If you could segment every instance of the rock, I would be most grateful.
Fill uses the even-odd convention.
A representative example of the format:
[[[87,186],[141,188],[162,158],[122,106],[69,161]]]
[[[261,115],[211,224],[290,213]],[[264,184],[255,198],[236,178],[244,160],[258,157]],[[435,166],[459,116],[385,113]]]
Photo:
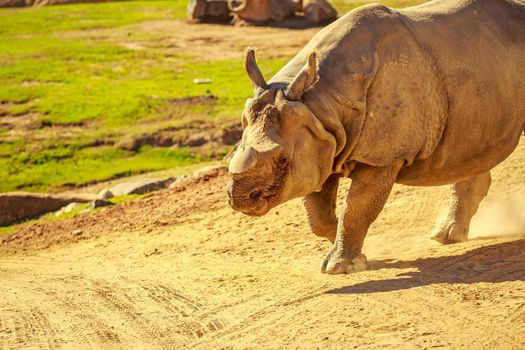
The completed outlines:
[[[76,229],[78,230],[73,230],[72,233],[72,235],[77,236],[81,235],[83,232],[81,229]]]
[[[230,13],[227,0],[189,0],[187,8],[188,17],[191,19],[201,21],[228,22],[230,19]]]
[[[147,257],[154,255],[158,255],[162,253],[161,252],[158,248],[153,248],[155,249],[149,250],[144,252],[144,256]]]
[[[216,177],[222,172],[226,170],[226,167],[222,166],[209,166],[201,169],[195,172],[194,171],[193,177],[197,179],[208,179]]]
[[[202,181],[207,181],[212,178],[214,178],[224,173],[226,173],[227,169],[225,166],[218,165],[211,166],[205,167],[194,172],[191,176],[183,175],[176,179],[169,187],[171,189],[175,189],[180,191],[185,190],[188,185],[201,182]]]
[[[82,212],[88,212],[96,208],[104,207],[113,205],[114,204],[110,202],[105,200],[100,199],[96,199],[90,203]]]
[[[181,190],[183,189],[191,182],[191,178],[190,177],[186,175],[181,175],[183,176],[178,177],[175,181],[170,184],[169,189],[177,189]]]
[[[84,203],[96,199],[96,195],[81,194],[73,195],[54,195],[38,193],[15,192],[0,194],[0,226],[9,225],[21,220],[32,218],[43,214],[57,210],[73,202],[79,202]]]
[[[101,199],[105,200],[110,199],[114,197],[114,194],[108,189],[102,189],[98,194],[99,199]]]
[[[73,202],[63,207],[58,211],[55,214],[57,217],[67,213],[69,213],[74,210],[80,208],[78,207],[82,206],[82,203],[74,202]]]
[[[193,79],[193,82],[196,84],[209,84],[213,82],[213,80],[208,78],[204,78],[200,79]]]
[[[167,179],[149,178],[143,178],[145,179],[140,179],[126,182],[118,184],[110,188],[109,191],[115,196],[134,194],[143,194],[155,191],[166,188],[173,180],[172,178]]]

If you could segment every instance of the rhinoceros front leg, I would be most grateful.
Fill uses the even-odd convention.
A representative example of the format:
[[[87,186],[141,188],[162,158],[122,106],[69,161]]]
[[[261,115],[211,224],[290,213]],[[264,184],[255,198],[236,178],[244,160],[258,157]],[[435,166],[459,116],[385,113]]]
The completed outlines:
[[[443,243],[454,243],[467,241],[469,229],[471,219],[476,212],[482,199],[487,195],[491,182],[491,176],[489,171],[476,176],[471,177],[461,182],[455,184],[451,187],[453,200],[447,216],[432,232],[430,238]]]
[[[346,202],[342,208],[337,229],[337,233],[333,247],[321,265],[321,272],[331,274],[342,274],[366,269],[366,258],[361,252],[364,240],[370,226],[381,212],[395,182],[398,173],[403,163],[399,162],[393,165],[384,167],[374,167],[362,164],[358,165],[351,173],[352,182]]]
[[[325,182],[320,192],[315,192],[304,197],[303,201],[307,214],[307,218],[312,231],[316,235],[327,239],[332,243],[334,243],[337,230],[337,218],[335,213],[337,193],[340,175],[332,174]]]

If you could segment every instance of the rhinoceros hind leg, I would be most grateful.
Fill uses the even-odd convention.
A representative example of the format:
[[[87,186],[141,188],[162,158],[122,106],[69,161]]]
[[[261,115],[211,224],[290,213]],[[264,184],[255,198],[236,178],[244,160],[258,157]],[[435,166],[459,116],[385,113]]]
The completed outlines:
[[[440,224],[435,227],[430,236],[431,239],[438,241],[444,244],[449,243],[465,242],[468,238],[469,228],[471,219],[476,212],[481,201],[487,195],[491,182],[491,176],[489,171],[469,178],[452,186],[452,195],[453,199],[447,216]]]

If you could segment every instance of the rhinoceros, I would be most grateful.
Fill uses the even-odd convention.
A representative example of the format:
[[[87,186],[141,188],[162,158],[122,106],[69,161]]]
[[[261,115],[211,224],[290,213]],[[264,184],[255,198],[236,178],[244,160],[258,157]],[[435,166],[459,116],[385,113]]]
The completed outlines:
[[[247,49],[245,67],[254,89],[254,97],[248,100],[242,115],[243,137],[229,164],[230,182],[228,190],[231,207],[248,215],[261,216],[277,205],[296,197],[303,197],[309,224],[314,233],[329,240],[333,246],[320,266],[323,273],[338,274],[366,269],[366,258],[361,251],[367,231],[382,210],[395,182],[416,187],[451,184],[453,200],[447,218],[431,233],[431,238],[443,243],[463,242],[467,239],[470,221],[491,185],[490,170],[510,155],[516,147],[525,128],[525,3],[515,0],[440,0],[397,11],[381,5],[371,5],[354,10],[323,29],[287,64],[267,83],[256,63],[253,49]],[[338,183],[341,177],[352,178],[349,193],[337,219],[335,212]]]
[[[202,21],[227,22],[230,18],[228,4],[227,0],[189,0],[187,7],[188,18],[193,20]]]
[[[304,0],[302,5],[302,9],[304,16],[314,23],[322,23],[322,22],[335,20],[337,17],[337,12],[330,4],[327,0]]]
[[[294,14],[296,4],[291,0],[228,0],[229,9],[239,18],[248,22],[265,22],[270,20],[281,21]]]

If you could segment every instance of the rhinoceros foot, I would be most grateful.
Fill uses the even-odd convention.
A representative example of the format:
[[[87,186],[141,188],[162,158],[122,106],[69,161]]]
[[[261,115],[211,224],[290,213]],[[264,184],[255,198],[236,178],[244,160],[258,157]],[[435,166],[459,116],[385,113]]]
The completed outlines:
[[[467,241],[468,237],[468,226],[448,221],[446,219],[445,222],[440,225],[431,232],[430,238],[444,244],[458,243]]]
[[[328,274],[345,274],[362,271],[366,270],[367,262],[366,256],[360,253],[355,257],[350,259],[343,257],[339,257],[337,253],[331,251],[325,259],[321,265],[321,272]]]

